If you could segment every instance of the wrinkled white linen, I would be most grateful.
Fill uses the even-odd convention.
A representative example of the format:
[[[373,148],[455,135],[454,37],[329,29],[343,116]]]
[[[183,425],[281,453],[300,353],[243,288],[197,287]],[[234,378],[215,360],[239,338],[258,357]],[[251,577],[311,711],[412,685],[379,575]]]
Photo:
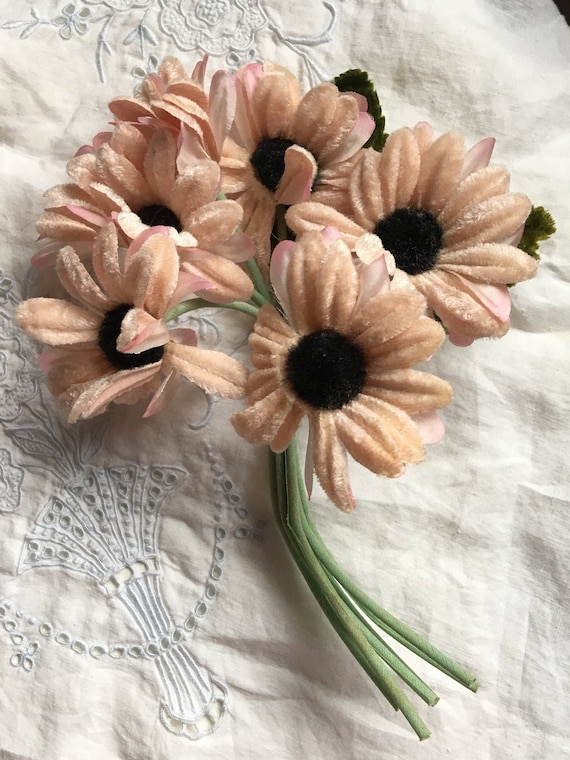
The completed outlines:
[[[570,691],[568,501],[570,280],[570,31],[550,0],[429,0],[360,3],[355,0],[256,1],[86,0],[70,3],[39,1],[3,5],[0,11],[0,204],[1,222],[0,270],[0,757],[4,760],[124,760],[364,758],[442,760],[558,760],[570,756],[568,698]],[[355,66],[367,69],[377,86],[389,130],[429,120],[437,131],[460,130],[469,145],[490,134],[498,138],[493,160],[510,168],[513,188],[552,211],[559,233],[543,247],[538,277],[513,289],[512,330],[502,341],[481,341],[464,350],[445,345],[429,368],[454,384],[455,399],[443,413],[448,433],[421,464],[396,481],[382,481],[356,465],[352,471],[358,509],[350,516],[339,513],[317,492],[314,510],[319,527],[341,564],[374,598],[476,674],[482,685],[476,696],[409,654],[406,658],[442,697],[435,709],[415,702],[434,735],[421,745],[402,717],[393,712],[337,638],[307,589],[283,543],[271,515],[264,452],[239,440],[227,420],[240,402],[219,402],[209,411],[202,394],[186,386],[167,413],[142,423],[139,407],[119,409],[70,431],[43,387],[34,345],[10,326],[14,305],[27,291],[29,257],[36,249],[34,223],[43,206],[42,191],[65,180],[64,163],[109,120],[106,102],[131,90],[156,57],[178,55],[189,70],[204,51],[212,53],[211,69],[258,56],[286,64],[308,83]],[[63,556],[42,555],[53,497],[78,506],[77,483],[87,473],[111,492],[118,510],[122,492],[113,479],[135,484],[126,501],[140,505],[143,479],[159,480],[165,496],[147,554],[159,557],[161,592],[145,591],[142,614],[106,591],[86,558],[88,538],[76,535],[82,559],[73,571]],[[161,707],[185,703],[173,670],[189,671],[188,663],[160,670],[146,635],[141,615],[153,616],[157,598],[169,617],[164,630],[185,629],[184,650],[216,677],[229,694],[229,711],[215,733],[192,743],[160,723]],[[220,328],[222,345],[245,357],[246,318],[222,319],[215,309],[202,327],[204,340],[215,343]]]

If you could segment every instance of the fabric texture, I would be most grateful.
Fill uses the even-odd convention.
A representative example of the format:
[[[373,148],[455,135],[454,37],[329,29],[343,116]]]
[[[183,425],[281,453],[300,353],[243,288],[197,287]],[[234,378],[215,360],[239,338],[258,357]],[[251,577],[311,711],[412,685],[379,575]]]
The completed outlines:
[[[570,364],[570,212],[570,30],[551,0],[384,1],[320,0],[35,0],[4,5],[0,12],[0,212],[0,758],[24,760],[178,760],[342,758],[453,760],[558,760],[570,756],[568,697],[570,691],[568,403]],[[490,136],[497,139],[492,160],[510,171],[510,190],[551,211],[559,231],[542,247],[537,278],[514,286],[508,335],[459,348],[446,343],[423,369],[453,385],[454,400],[439,413],[447,426],[444,440],[427,448],[426,460],[396,480],[379,478],[352,461],[348,466],[357,508],[343,515],[315,484],[313,517],[337,560],[368,594],[475,674],[482,686],[475,695],[408,653],[405,658],[442,698],[434,708],[415,703],[434,734],[422,744],[361,671],[316,605],[279,534],[270,509],[266,451],[239,439],[229,420],[246,402],[206,397],[198,387],[182,382],[168,410],[143,421],[145,402],[115,407],[99,417],[71,425],[48,391],[37,361],[38,346],[15,325],[14,312],[22,298],[57,289],[53,269],[30,274],[30,257],[39,250],[35,223],[46,206],[45,189],[68,182],[66,163],[114,118],[106,105],[114,98],[127,99],[165,55],[177,56],[189,73],[206,52],[210,55],[207,74],[263,59],[291,69],[305,89],[351,68],[367,69],[378,90],[388,133],[427,120],[437,134],[460,132],[469,147]],[[189,314],[183,326],[195,330],[202,345],[248,362],[249,317],[216,308]]]

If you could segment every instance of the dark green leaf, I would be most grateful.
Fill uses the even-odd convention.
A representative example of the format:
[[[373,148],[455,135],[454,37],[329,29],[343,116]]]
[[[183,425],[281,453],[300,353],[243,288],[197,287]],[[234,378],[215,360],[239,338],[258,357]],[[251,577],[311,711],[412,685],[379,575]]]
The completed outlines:
[[[538,253],[539,243],[551,237],[556,231],[556,226],[553,218],[549,212],[541,206],[533,207],[526,221],[524,232],[518,247],[537,260],[541,259]]]
[[[355,92],[362,95],[366,98],[368,105],[368,111],[375,121],[376,128],[364,147],[371,147],[378,151],[382,150],[386,141],[388,134],[384,131],[385,121],[376,91],[375,87],[369,76],[366,72],[359,69],[352,69],[344,72],[334,79],[334,83],[341,92]]]

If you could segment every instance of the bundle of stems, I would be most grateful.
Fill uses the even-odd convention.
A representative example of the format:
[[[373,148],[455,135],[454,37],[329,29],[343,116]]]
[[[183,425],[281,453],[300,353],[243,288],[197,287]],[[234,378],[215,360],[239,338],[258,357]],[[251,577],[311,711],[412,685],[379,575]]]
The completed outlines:
[[[311,517],[305,482],[294,440],[282,454],[270,451],[269,465],[272,502],[277,523],[291,554],[315,598],[339,636],[375,684],[395,710],[400,710],[421,740],[429,738],[430,732],[395,677],[396,675],[430,706],[437,704],[438,696],[401,658],[382,637],[380,630],[473,692],[479,687],[476,679],[417,633],[385,610],[371,599],[345,574],[327,548]]]

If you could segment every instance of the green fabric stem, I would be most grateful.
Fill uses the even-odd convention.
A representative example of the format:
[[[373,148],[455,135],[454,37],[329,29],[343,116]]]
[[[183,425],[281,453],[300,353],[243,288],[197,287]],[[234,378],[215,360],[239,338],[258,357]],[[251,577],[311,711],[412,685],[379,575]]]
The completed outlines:
[[[382,641],[373,646],[367,629],[340,593],[332,580],[316,557],[304,532],[301,515],[303,502],[307,498],[298,486],[297,472],[299,467],[295,447],[291,446],[284,454],[271,454],[270,466],[272,499],[278,524],[289,548],[310,589],[332,625],[358,662],[394,708],[402,712],[420,739],[427,739],[430,733],[404,692],[394,679],[384,658],[378,654],[377,648],[381,648]]]
[[[272,502],[280,531],[301,573],[332,626],[364,670],[395,710],[400,710],[421,740],[428,738],[431,733],[394,677],[392,671],[429,705],[434,705],[439,698],[384,640],[377,629],[381,629],[422,658],[474,691],[478,685],[473,676],[461,668],[420,636],[373,602],[340,568],[326,547],[310,517],[308,500],[295,442],[279,455],[270,451],[270,478]]]
[[[236,301],[228,303],[214,303],[201,298],[194,298],[182,302],[171,308],[165,316],[165,321],[168,322],[173,320],[188,312],[203,308],[226,308],[242,312],[256,318],[259,310],[258,306],[242,301]]]
[[[333,578],[367,625],[366,616],[375,624],[408,649],[467,688],[475,692],[479,685],[474,676],[462,668],[412,629],[385,610],[366,595],[341,569],[325,545],[310,516],[308,503],[305,498],[303,511],[305,522],[305,530],[317,557]],[[297,476],[299,481],[299,488],[304,489],[303,474],[299,471]]]
[[[270,290],[265,281],[254,258],[251,258],[244,262],[257,293],[267,302],[272,303],[273,299]]]

